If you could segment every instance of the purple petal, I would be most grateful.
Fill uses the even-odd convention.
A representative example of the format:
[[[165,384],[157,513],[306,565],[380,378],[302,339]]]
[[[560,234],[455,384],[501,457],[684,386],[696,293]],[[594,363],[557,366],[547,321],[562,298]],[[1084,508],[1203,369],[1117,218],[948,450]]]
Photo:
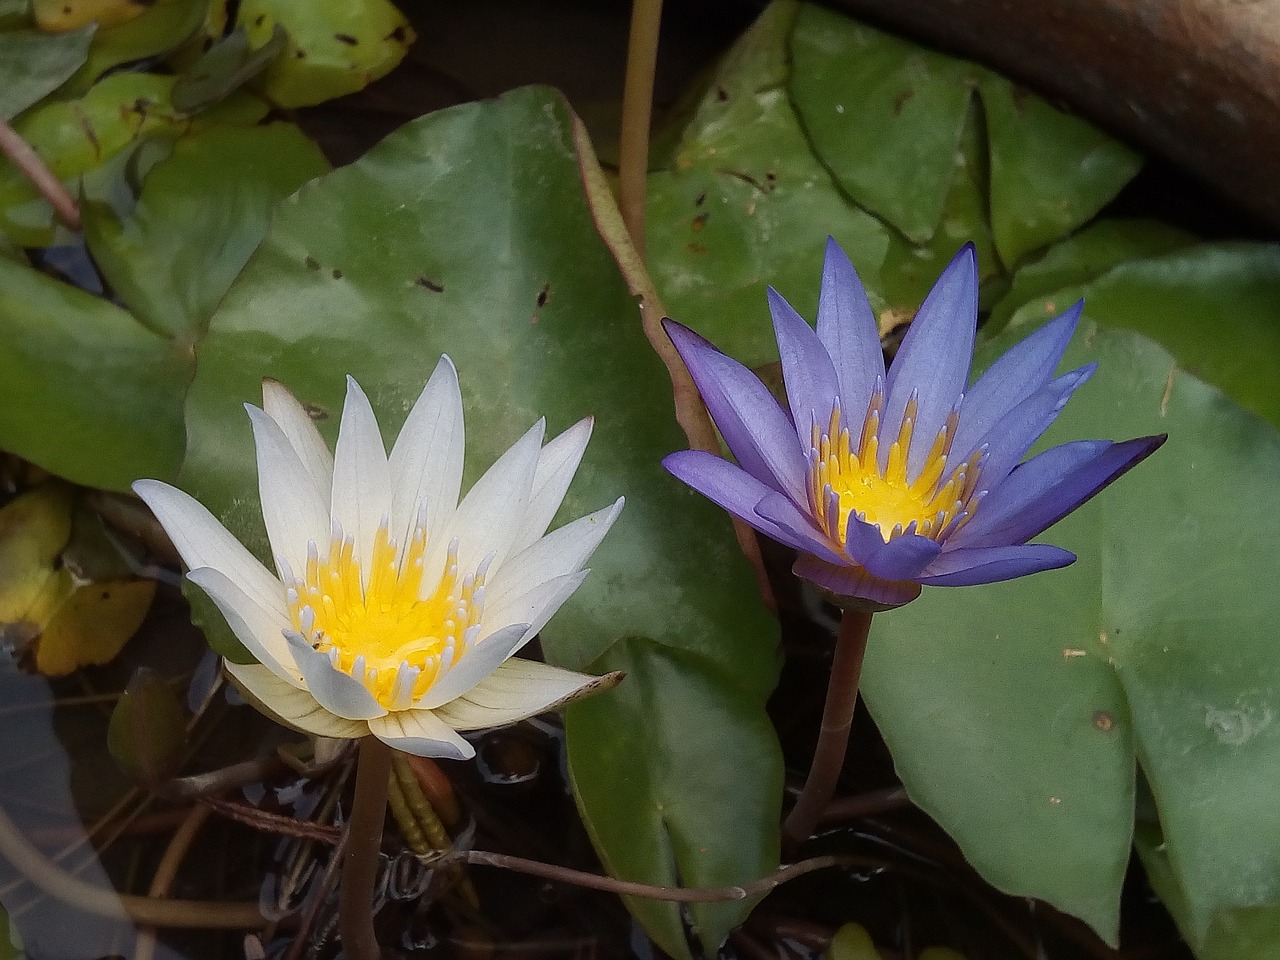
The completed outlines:
[[[915,599],[921,591],[920,584],[912,581],[888,582],[875,577],[862,567],[830,564],[811,555],[803,554],[796,559],[792,573],[842,597],[859,598],[885,608],[896,607]]]
[[[812,525],[792,504],[793,513],[800,518],[798,523],[785,528],[757,513],[757,504],[771,496],[790,504],[788,499],[728,461],[704,451],[681,451],[667,456],[662,465],[676,477],[721,507],[772,539],[801,551],[813,551],[816,532],[808,531],[803,536],[799,533]]]
[[[811,554],[838,565],[847,564],[848,560],[842,555],[838,546],[817,529],[814,519],[802,511],[792,502],[779,494],[771,493],[756,503],[755,510],[757,515],[789,535],[790,539],[781,541],[794,547],[802,552]]]
[[[839,395],[839,383],[830,355],[814,330],[771,286],[767,292],[780,354],[785,385],[796,432],[807,451],[810,440],[811,429],[815,421],[825,429],[829,422],[834,404]],[[845,411],[846,415],[860,415],[862,411]]]
[[[914,391],[918,397],[918,407],[912,444],[907,460],[909,477],[918,475],[937,435],[967,384],[976,327],[978,288],[976,256],[972,244],[966,244],[946,268],[919,309],[888,372],[886,407],[882,424],[881,467],[885,466],[891,441],[896,438],[908,401]]]
[[[1084,302],[1079,301],[1061,315],[1045,324],[1001,355],[965,394],[959,427],[952,448],[958,453],[965,454],[976,447],[980,439],[1006,414],[1049,382],[1076,328]]]
[[[1091,364],[1057,378],[1002,417],[978,443],[987,445],[987,454],[978,488],[993,489],[1005,479],[1035,442],[1055,420],[1076,389],[1089,379],[1097,365]]]
[[[940,554],[941,545],[928,538],[912,533],[904,533],[886,543],[878,527],[850,515],[847,528],[845,550],[853,560],[878,578],[889,581],[913,580]]]
[[[1118,443],[1107,441],[1078,441],[1051,448],[1015,468],[1006,481],[993,490],[983,503],[972,521],[960,530],[950,542],[951,546],[978,547],[1024,543],[1048,528],[1096,494],[1158,448],[1165,440],[1165,436],[1150,436]]]
[[[869,403],[874,384],[885,376],[884,358],[876,321],[864,288],[850,260],[834,239],[828,237],[817,316],[817,334],[833,363],[837,374],[843,411],[849,416],[860,416]]]
[[[686,365],[727,445],[745,471],[775,489],[797,499],[805,498],[807,462],[791,422],[772,394],[748,368],[721,353],[696,334],[674,321],[666,320],[663,325]]]
[[[927,575],[920,578],[921,583],[931,586],[967,586],[1008,580],[1047,570],[1059,568],[1074,562],[1076,555],[1059,547],[1041,544],[962,549],[946,552],[931,565]]]

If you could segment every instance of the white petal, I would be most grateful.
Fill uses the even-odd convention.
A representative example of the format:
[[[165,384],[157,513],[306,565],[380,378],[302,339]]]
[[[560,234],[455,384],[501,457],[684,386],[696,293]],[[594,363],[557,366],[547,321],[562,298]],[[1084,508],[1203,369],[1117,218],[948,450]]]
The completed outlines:
[[[347,739],[362,737],[368,734],[368,725],[364,722],[343,719],[324,709],[305,689],[295,688],[259,664],[240,665],[224,660],[224,665],[236,685],[255,708],[286,725],[317,736]]]
[[[541,713],[553,710],[574,699],[612,688],[622,679],[622,674],[614,673],[599,677],[566,670],[539,662],[510,658],[466,693],[436,710],[437,715],[456,730],[470,730],[501,726]]]
[[[242,587],[247,595],[268,608],[283,597],[283,588],[278,578],[263,566],[203,505],[181,490],[156,480],[138,480],[133,485],[133,489],[155,514],[189,569],[208,567],[218,570]]]
[[[327,504],[280,427],[262,410],[246,404],[254,432],[262,513],[273,554],[284,559],[296,573],[305,570],[308,541],[324,546],[329,542],[331,525]]]
[[[491,673],[517,649],[526,638],[528,627],[524,624],[512,624],[495,631],[464,652],[451,668],[435,681],[432,687],[414,704],[415,708],[434,709],[465,693]]]
[[[486,592],[487,609],[501,609],[506,601],[516,599],[550,580],[580,571],[619,515],[624,502],[622,497],[611,506],[581,518],[554,531],[512,557],[503,565],[499,573],[490,579]],[[497,616],[493,622],[511,621],[524,622],[525,616]]]
[[[546,422],[541,419],[496,461],[469,491],[445,527],[445,536],[437,538],[435,545],[428,544],[427,572],[442,570],[448,543],[457,537],[459,570],[465,573],[474,570],[484,558],[493,556],[490,572],[494,574],[510,550],[513,534],[527,507]]]
[[[585,418],[549,442],[541,450],[533,481],[530,502],[516,532],[510,549],[513,554],[531,545],[545,533],[561,503],[579,465],[592,432],[593,418]]]
[[[355,553],[367,583],[376,532],[384,517],[388,516],[392,504],[389,466],[378,425],[367,397],[353,378],[349,377],[335,455],[331,508],[332,517],[340,523],[344,535],[354,538]]]
[[[469,759],[475,755],[474,748],[448,725],[429,710],[407,710],[393,712],[384,717],[371,720],[368,725],[370,732],[397,750],[419,756],[454,759]]]
[[[352,720],[369,720],[387,713],[363,684],[349,675],[335,668],[327,655],[314,649],[297,634],[289,634],[287,641],[293,658],[304,678],[308,689],[322,707],[340,717]]]
[[[301,673],[295,668],[283,633],[291,627],[282,591],[278,589],[272,603],[264,604],[251,597],[222,572],[211,567],[202,567],[191,571],[187,576],[214,601],[237,637],[254,657],[277,676],[295,686],[303,686]]]
[[[333,456],[312,419],[298,400],[283,384],[271,379],[263,379],[263,409],[279,426],[321,495],[322,500],[327,503],[330,499],[333,470]]]
[[[456,370],[449,357],[443,355],[408,416],[394,445],[389,460],[392,489],[391,509],[392,533],[400,544],[407,542],[409,530],[416,521],[420,503],[426,502],[427,531],[439,530],[443,518],[451,514],[457,506],[464,461],[464,432],[462,404]]]
[[[523,623],[528,625],[526,634],[517,645],[516,649],[538,632],[587,577],[589,570],[583,570],[575,573],[554,578],[534,586],[524,593],[491,605],[487,597],[484,613],[484,621],[488,623]]]

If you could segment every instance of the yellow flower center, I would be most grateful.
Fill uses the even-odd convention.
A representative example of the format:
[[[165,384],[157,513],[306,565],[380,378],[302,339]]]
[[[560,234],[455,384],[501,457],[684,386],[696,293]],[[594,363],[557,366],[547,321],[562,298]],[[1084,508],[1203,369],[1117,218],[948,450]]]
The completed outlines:
[[[811,506],[820,524],[843,546],[846,542],[847,523],[851,514],[878,527],[885,542],[908,532],[940,540],[952,534],[971,519],[980,499],[976,494],[984,451],[976,451],[970,458],[949,470],[948,457],[958,424],[958,413],[953,410],[938,434],[917,477],[909,478],[907,461],[917,413],[917,397],[909,399],[899,433],[889,449],[883,471],[879,465],[880,425],[885,399],[882,387],[874,390],[855,448],[849,429],[841,427],[841,412],[837,403],[825,432],[816,422],[813,426],[809,473]]]
[[[384,520],[376,535],[366,583],[351,537],[344,537],[337,527],[324,557],[312,543],[304,576],[294,579],[286,597],[293,626],[315,649],[328,654],[332,666],[360,681],[387,710],[407,709],[433,685],[438,676],[475,644],[483,605],[485,563],[473,574],[458,578],[457,541],[451,543],[439,579],[428,593],[423,567],[428,538],[421,520],[416,524],[401,557]]]

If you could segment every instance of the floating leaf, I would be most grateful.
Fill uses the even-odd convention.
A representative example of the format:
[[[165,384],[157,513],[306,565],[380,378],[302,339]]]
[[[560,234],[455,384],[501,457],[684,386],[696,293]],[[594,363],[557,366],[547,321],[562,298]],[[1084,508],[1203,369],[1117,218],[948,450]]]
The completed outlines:
[[[112,757],[125,772],[147,784],[158,784],[173,774],[181,760],[186,739],[186,715],[171,686],[153,670],[142,666],[134,674],[112,712],[107,731],[107,746]]]
[[[31,639],[45,623],[70,590],[70,576],[57,568],[57,559],[71,535],[71,496],[69,488],[59,483],[47,483],[17,497],[0,509],[0,631],[11,645],[20,645]]]
[[[652,855],[635,861],[634,849],[673,850],[681,876],[698,876],[698,859],[749,864],[744,881],[768,873],[777,862],[761,854],[775,839],[777,793],[778,751],[764,724],[763,701],[775,678],[775,629],[723,515],[661,470],[660,456],[685,444],[670,416],[670,381],[641,330],[634,303],[597,232],[583,194],[570,113],[555,94],[534,88],[427,116],[404,127],[357,162],[310,183],[278,207],[266,239],[227,294],[197,348],[199,363],[186,408],[190,440],[182,482],[263,556],[268,551],[257,509],[253,446],[240,403],[260,401],[262,376],[279,378],[313,410],[331,440],[347,373],[361,380],[389,432],[418,393],[436,357],[447,350],[460,369],[467,421],[468,476],[473,478],[542,414],[556,433],[585,415],[597,415],[594,438],[563,507],[564,516],[579,516],[625,492],[628,506],[593,559],[591,577],[542,632],[543,648],[557,664],[583,668],[623,637],[647,636],[668,651],[683,651],[708,663],[705,683],[719,686],[719,697],[701,713],[697,729],[660,727],[636,743],[642,753],[617,759],[603,747],[628,720],[610,715],[602,728],[578,724],[569,739],[570,756],[610,756],[615,781],[639,763],[661,772],[665,760],[691,770],[718,762],[763,771],[689,824],[683,811],[636,821],[625,849],[602,852],[625,877],[658,882],[670,876],[670,862],[656,875]],[[699,732],[721,727],[723,710],[754,718],[763,733],[725,745]],[[582,801],[586,821],[616,821],[626,798],[615,791]],[[660,904],[668,930],[680,911]],[[688,857],[696,846],[716,853]]]
[[[80,585],[59,607],[39,636],[35,648],[35,663],[37,671],[46,676],[64,676],[83,666],[109,663],[138,629],[146,615],[155,592],[155,582],[150,580],[115,580]]]
[[[192,344],[213,310],[265,233],[273,204],[329,168],[318,148],[293,124],[275,123],[266,126],[217,128],[177,143],[170,158],[156,165],[148,175],[135,208],[122,220],[100,205],[84,210],[86,238],[92,255],[109,284],[139,320],[151,330]]]
[[[982,328],[982,335],[988,337],[999,332],[1019,309],[1034,300],[1045,312],[1044,317],[1054,316],[1070,304],[1058,302],[1057,294],[1069,287],[1081,287],[1123,262],[1159,255],[1192,245],[1196,238],[1182,230],[1154,220],[1103,220],[1094,223],[1053,246],[1037,259],[1020,267],[1014,275],[1009,291],[992,309]]]
[[[120,65],[163,55],[177,48],[195,33],[205,21],[211,0],[154,0],[142,15],[125,23],[98,30],[91,46],[88,60],[68,81],[69,90],[80,92],[87,90],[109,70]]]
[[[56,89],[84,63],[95,30],[91,26],[52,37],[35,30],[16,30],[0,33],[0,119],[9,120]]]
[[[114,27],[134,19],[146,12],[150,5],[149,0],[32,0],[31,7],[33,17],[40,30],[53,33],[75,31],[94,24],[103,29]]]
[[[292,0],[241,0],[237,22],[248,34],[250,47],[256,50],[271,42],[277,29],[283,28],[288,37],[285,48],[259,78],[262,92],[281,107],[297,107],[311,105],[358,91],[391,71],[403,58],[416,36],[407,19],[387,0],[336,0],[300,5]]]
[[[875,946],[869,934],[864,927],[854,922],[843,925],[836,931],[826,952],[827,960],[882,960],[882,956]]]
[[[1157,257],[1121,264],[1089,284],[1058,291],[1028,303],[1014,315],[1013,327],[1041,321],[1050,302],[1061,308],[1082,296],[1087,300],[1089,315],[1104,324],[1136,330],[1154,338],[1173,353],[1181,367],[1228,392],[1240,404],[1280,427],[1280,322],[1280,249],[1274,244],[1201,244]]]
[[[927,243],[937,230],[955,174],[955,159],[977,76],[984,72],[973,64],[935,53],[812,4],[801,4],[791,40],[793,63],[790,91],[816,154],[857,204],[887,220],[914,243]],[[855,138],[858,148],[848,149]]]
[[[1167,446],[1088,505],[1054,526],[1044,539],[1076,551],[1080,560],[1065,570],[984,587],[927,590],[920,600],[876,619],[864,680],[866,697],[913,798],[953,834],[972,863],[997,887],[1041,898],[1082,918],[1113,942],[1133,826],[1135,749],[1154,791],[1173,861],[1192,905],[1194,940],[1215,909],[1249,907],[1280,896],[1280,831],[1273,805],[1257,804],[1258,785],[1280,778],[1280,725],[1271,726],[1268,705],[1280,702],[1280,663],[1274,656],[1274,628],[1280,605],[1272,580],[1280,564],[1280,528],[1275,517],[1259,510],[1280,474],[1280,434],[1182,370],[1164,350],[1137,334],[1088,325],[1078,333],[1063,366],[1099,361],[1100,369],[1072,400],[1044,442],[1169,431]]]
[[[251,51],[247,34],[242,27],[225,36],[219,36],[205,52],[179,76],[173,90],[173,102],[176,108],[191,111],[202,108],[222,99],[263,71],[285,46],[287,35],[278,24],[275,30],[265,44]]]
[[[1084,121],[1059,110],[1001,77],[984,73],[979,86],[989,139],[991,221],[999,254],[1007,265],[1016,265],[1025,255],[1065,236],[1094,217],[1142,167],[1141,156]]]
[[[570,771],[577,797],[587,812],[586,823],[610,873],[624,876],[643,875],[651,882],[671,886],[715,886],[745,882],[770,871],[780,855],[777,833],[757,826],[779,821],[781,760],[768,719],[757,709],[754,696],[744,696],[700,658],[641,638],[617,643],[592,669],[622,670],[626,681],[609,693],[570,707],[566,731],[576,747],[571,753]],[[661,901],[631,899],[627,904],[662,948],[674,956],[689,956],[679,910]],[[690,911],[697,937],[709,953],[716,950],[753,904],[691,904]],[[708,843],[708,838],[723,838],[725,812],[735,810],[745,828],[735,842]],[[693,745],[690,740],[715,747],[710,750]],[[619,775],[625,776],[625,789],[619,789]]]

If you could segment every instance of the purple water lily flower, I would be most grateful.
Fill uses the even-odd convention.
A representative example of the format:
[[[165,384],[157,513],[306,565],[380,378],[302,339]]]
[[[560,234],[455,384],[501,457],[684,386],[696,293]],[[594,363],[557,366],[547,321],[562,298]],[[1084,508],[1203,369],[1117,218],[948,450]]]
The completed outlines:
[[[768,291],[790,411],[785,411],[755,375],[684,326],[664,321],[737,465],[705,451],[678,451],[663,461],[671,473],[765,535],[799,551],[794,571],[852,605],[884,610],[914,600],[923,585],[958,586],[1001,581],[1067,565],[1076,559],[1067,549],[1028,542],[1157,449],[1166,437],[1066,443],[1021,461],[1096,365],[1053,376],[1082,313],[1079,303],[1011,348],[966,390],[975,337],[978,297],[976,256],[970,244],[957,253],[924,301],[887,373],[877,328],[865,291],[849,259],[833,239],[828,241],[815,331],[774,289]]]

